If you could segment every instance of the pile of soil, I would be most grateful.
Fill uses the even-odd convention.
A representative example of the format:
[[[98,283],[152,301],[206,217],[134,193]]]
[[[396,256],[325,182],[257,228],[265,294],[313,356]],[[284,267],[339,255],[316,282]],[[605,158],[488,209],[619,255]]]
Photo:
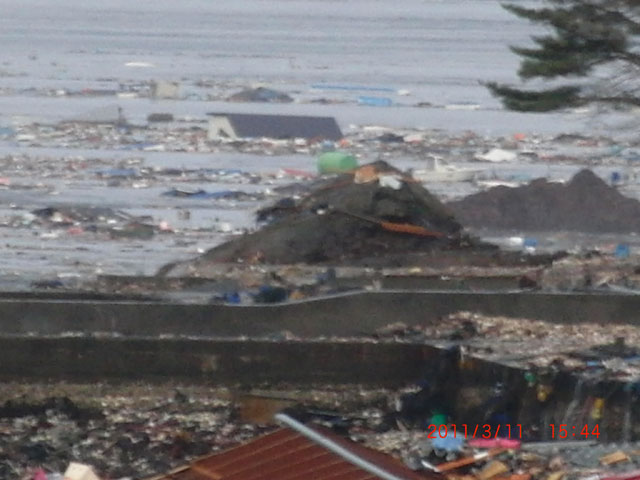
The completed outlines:
[[[272,264],[348,264],[360,259],[369,258],[385,260],[391,256],[446,249],[468,248],[476,243],[461,235],[461,226],[446,207],[435,197],[420,185],[382,160],[362,167],[358,171],[367,173],[366,178],[356,172],[341,175],[316,183],[309,193],[300,200],[287,199],[259,212],[259,218],[270,220],[268,224],[256,232],[240,237],[210,250],[201,257],[202,261],[220,263],[246,262]],[[372,220],[414,225],[436,233],[436,237],[387,230]],[[388,186],[379,177],[392,177],[398,182],[394,185]]]
[[[609,185],[590,170],[580,170],[567,184],[551,183],[544,179],[537,179],[524,186],[513,188],[499,186],[464,198],[447,205],[465,227],[485,228],[511,230],[512,229],[534,231],[574,231],[592,233],[621,233],[640,232],[640,202],[624,196],[615,188]]]

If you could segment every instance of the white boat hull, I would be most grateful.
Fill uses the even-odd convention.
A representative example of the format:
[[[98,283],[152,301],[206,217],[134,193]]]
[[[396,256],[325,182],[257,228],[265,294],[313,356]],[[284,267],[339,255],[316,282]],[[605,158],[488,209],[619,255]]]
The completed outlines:
[[[455,169],[443,168],[441,169],[435,169],[417,170],[412,173],[415,179],[423,183],[436,182],[472,182],[478,172],[477,170]]]

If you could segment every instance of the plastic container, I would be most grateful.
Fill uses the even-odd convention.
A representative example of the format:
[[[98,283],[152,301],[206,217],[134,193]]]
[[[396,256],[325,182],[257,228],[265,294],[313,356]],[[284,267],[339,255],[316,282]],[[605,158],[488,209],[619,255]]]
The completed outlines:
[[[629,257],[630,255],[630,248],[628,244],[621,244],[623,243],[616,245],[615,253],[615,257],[619,259],[625,259]]]

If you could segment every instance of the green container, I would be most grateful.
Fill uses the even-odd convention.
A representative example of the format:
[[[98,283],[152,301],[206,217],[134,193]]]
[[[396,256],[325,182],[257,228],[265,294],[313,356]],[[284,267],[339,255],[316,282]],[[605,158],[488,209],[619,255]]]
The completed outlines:
[[[442,425],[447,425],[447,417],[446,415],[441,413],[437,413],[432,416],[430,420],[430,424],[432,424],[438,427]]]
[[[356,169],[358,165],[357,159],[352,155],[340,152],[326,152],[319,156],[317,163],[318,171],[320,174],[337,173],[344,173]]]

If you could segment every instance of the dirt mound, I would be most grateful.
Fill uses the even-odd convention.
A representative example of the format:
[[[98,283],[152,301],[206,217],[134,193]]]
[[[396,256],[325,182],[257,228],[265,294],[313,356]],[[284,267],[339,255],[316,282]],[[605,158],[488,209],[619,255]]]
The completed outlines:
[[[471,242],[460,235],[461,226],[446,207],[418,183],[384,162],[377,162],[361,167],[353,173],[343,174],[316,184],[308,194],[298,201],[286,200],[259,212],[259,218],[267,219],[271,222],[258,231],[233,240],[208,251],[201,259],[208,262],[225,263],[237,261],[276,264],[306,263],[310,264],[345,263],[364,258],[379,258],[445,249],[460,248],[461,243]]]
[[[497,187],[448,204],[458,220],[466,227],[544,231],[566,230],[593,233],[619,233],[640,232],[640,202],[623,196],[619,191],[607,184],[590,170],[581,170],[566,184],[552,183],[540,178],[518,188]]]

